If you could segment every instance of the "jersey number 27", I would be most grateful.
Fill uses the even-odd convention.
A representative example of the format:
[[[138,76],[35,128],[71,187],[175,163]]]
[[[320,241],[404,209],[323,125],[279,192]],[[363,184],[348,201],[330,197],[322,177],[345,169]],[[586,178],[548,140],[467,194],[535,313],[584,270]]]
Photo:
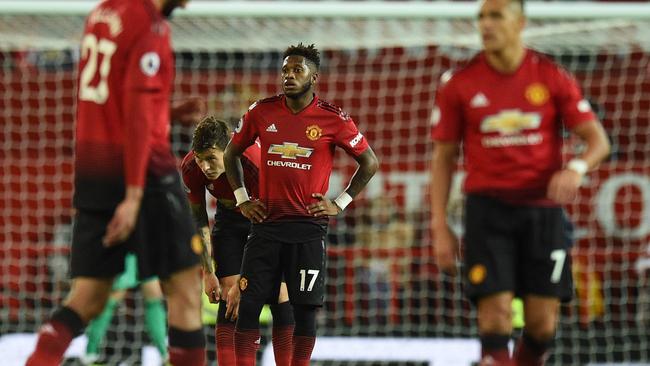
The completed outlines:
[[[90,101],[99,104],[104,104],[108,98],[109,94],[108,82],[107,81],[111,65],[110,60],[117,48],[116,42],[106,39],[99,39],[93,34],[86,34],[82,40],[81,55],[82,59],[87,59],[85,66],[81,72],[80,76],[79,99],[83,101]],[[91,85],[97,72],[99,72],[99,82],[95,85]],[[102,57],[101,62],[98,69],[100,53]]]

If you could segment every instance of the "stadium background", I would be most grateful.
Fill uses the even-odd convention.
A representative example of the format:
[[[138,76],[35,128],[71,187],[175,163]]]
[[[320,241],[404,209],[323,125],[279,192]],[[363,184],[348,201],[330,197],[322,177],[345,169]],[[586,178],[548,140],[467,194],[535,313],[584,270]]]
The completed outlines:
[[[476,50],[470,20],[403,18],[397,20],[293,16],[283,18],[271,16],[225,18],[221,15],[178,17],[174,22],[177,71],[175,97],[200,96],[207,100],[210,113],[234,121],[258,98],[279,93],[278,67],[283,47],[298,41],[316,42],[322,50],[324,63],[318,89],[321,97],[341,106],[350,113],[373,146],[381,162],[381,170],[364,195],[343,216],[331,222],[328,255],[329,264],[327,304],[319,319],[319,336],[344,338],[348,341],[378,340],[375,355],[397,338],[412,340],[470,339],[476,335],[474,312],[462,296],[460,281],[440,273],[434,265],[428,229],[428,165],[430,157],[429,120],[438,79],[443,72],[467,59]],[[650,363],[650,244],[650,73],[649,15],[620,19],[533,19],[527,41],[574,72],[587,96],[597,110],[615,149],[610,160],[589,176],[578,201],[566,208],[575,224],[574,270],[577,288],[576,300],[563,308],[557,344],[549,364]],[[71,214],[74,105],[77,53],[75,38],[82,28],[83,16],[41,15],[37,6],[30,14],[7,14],[0,10],[0,257],[0,354],[7,336],[32,333],[67,292],[67,260]],[[114,321],[105,356],[111,364],[141,362],[140,347],[147,342],[143,331],[141,294],[132,291]],[[345,186],[354,166],[339,152],[330,192],[335,195]],[[188,150],[191,126],[173,126],[174,150],[181,156]],[[372,364],[425,364],[420,356],[393,361],[377,357]],[[349,364],[351,359],[330,354],[322,363]],[[460,219],[457,204],[449,210],[454,222]],[[569,139],[567,156],[580,146]],[[402,2],[402,6],[415,6],[424,2]],[[450,10],[460,5],[445,4]]]

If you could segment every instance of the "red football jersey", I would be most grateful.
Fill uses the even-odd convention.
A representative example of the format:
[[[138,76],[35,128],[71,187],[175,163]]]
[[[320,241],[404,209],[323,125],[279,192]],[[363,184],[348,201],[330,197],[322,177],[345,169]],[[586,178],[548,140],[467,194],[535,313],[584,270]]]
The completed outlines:
[[[182,178],[188,198],[191,203],[199,204],[205,202],[205,190],[207,189],[213,197],[219,200],[230,200],[235,202],[233,191],[224,172],[216,180],[209,180],[202,171],[196,162],[193,151],[190,151],[184,158],[181,165]],[[259,144],[254,144],[246,150],[242,159],[241,158],[246,187],[251,197],[254,198],[259,197],[258,190],[258,177],[261,154]]]
[[[316,193],[325,194],[328,188],[334,154],[335,146],[342,147],[349,155],[358,156],[368,148],[368,143],[348,114],[332,104],[319,100],[316,95],[311,104],[301,111],[295,114],[287,107],[284,94],[259,101],[252,105],[241,120],[234,136],[231,142],[242,147],[250,146],[258,137],[261,144],[261,158],[259,192],[260,198],[267,208],[269,216],[266,221],[308,220],[323,221],[317,220],[306,211],[308,205],[317,201],[311,194]]]
[[[107,0],[100,3],[87,18],[81,46],[77,100],[75,205],[79,206],[104,208],[113,205],[123,199],[125,185],[144,186],[146,176],[153,178],[165,176],[175,171],[175,160],[170,150],[169,133],[169,102],[174,74],[174,59],[170,43],[170,30],[167,22],[150,0]]]
[[[527,50],[524,60],[517,71],[511,74],[504,74],[497,71],[488,64],[484,54],[480,53],[467,66],[451,75],[443,75],[432,117],[432,139],[439,141],[462,142],[466,170],[465,191],[469,193],[482,193],[513,201],[552,204],[545,198],[547,186],[553,173],[562,168],[561,150],[563,139],[561,132],[563,125],[571,129],[584,122],[596,120],[589,104],[583,97],[579,87],[571,75],[547,58],[531,50]]]

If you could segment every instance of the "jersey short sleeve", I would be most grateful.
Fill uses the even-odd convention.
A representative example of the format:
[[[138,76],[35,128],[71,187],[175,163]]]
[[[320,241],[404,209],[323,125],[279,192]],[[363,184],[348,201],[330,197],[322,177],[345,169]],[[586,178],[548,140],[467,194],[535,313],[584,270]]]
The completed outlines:
[[[441,83],[431,117],[431,122],[432,126],[431,135],[433,140],[452,142],[459,142],[462,138],[463,126],[462,109],[462,105],[460,97],[456,91],[455,86],[455,80],[451,79],[451,71],[447,71],[441,78]]]
[[[258,134],[256,126],[255,113],[255,108],[256,104],[253,104],[249,109],[239,121],[235,129],[231,142],[243,148],[252,145],[258,137]]]
[[[150,31],[141,37],[134,45],[129,57],[126,67],[125,88],[139,90],[161,90],[166,87],[166,78],[161,71],[161,63],[167,61],[162,59],[166,57],[165,46],[166,38],[160,35]]]
[[[181,165],[181,169],[183,185],[189,201],[194,204],[200,204],[205,202],[205,186],[203,177],[203,174],[195,163],[192,152],[187,154]]]
[[[556,99],[558,110],[562,118],[564,124],[571,129],[584,122],[593,121],[597,120],[589,103],[583,96],[579,86],[574,77],[564,70],[560,68],[556,68],[556,75],[555,79],[558,83],[557,88],[557,95]]]
[[[368,149],[369,145],[364,135],[360,132],[359,132],[355,123],[349,116],[345,121],[342,122],[342,125],[335,137],[335,143],[342,148],[349,154],[356,157],[360,155]]]

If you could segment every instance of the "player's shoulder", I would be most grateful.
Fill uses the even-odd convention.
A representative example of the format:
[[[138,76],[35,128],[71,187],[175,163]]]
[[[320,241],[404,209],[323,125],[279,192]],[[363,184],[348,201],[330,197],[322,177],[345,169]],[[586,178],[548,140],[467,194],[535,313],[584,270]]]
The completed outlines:
[[[272,107],[277,104],[282,102],[282,94],[278,94],[273,96],[260,99],[251,104],[248,109],[248,112],[253,112],[264,109],[270,107]]]
[[[442,87],[448,86],[446,85],[461,83],[466,80],[472,80],[475,76],[475,74],[481,65],[483,58],[480,52],[472,57],[464,63],[454,68],[448,70],[441,74],[439,81],[439,85]]]
[[[350,117],[349,113],[345,112],[342,108],[330,102],[320,99],[318,99],[314,107],[325,112],[326,113],[330,113],[334,115],[344,121],[351,121],[351,117]]]
[[[565,68],[550,57],[538,51],[528,49],[530,62],[537,64],[540,69],[544,72],[549,73],[561,74],[566,75],[571,75]]]
[[[194,153],[195,152],[191,151],[186,154],[182,160],[181,165],[181,171],[183,175],[189,174],[191,172],[197,167],[194,157]]]
[[[130,5],[124,5],[124,16],[128,25],[128,29],[137,36],[142,37],[149,35],[156,36],[164,36],[169,32],[167,22],[160,12],[154,7],[152,2],[148,0],[131,0],[126,1]],[[125,2],[122,0],[117,0],[120,2]]]

